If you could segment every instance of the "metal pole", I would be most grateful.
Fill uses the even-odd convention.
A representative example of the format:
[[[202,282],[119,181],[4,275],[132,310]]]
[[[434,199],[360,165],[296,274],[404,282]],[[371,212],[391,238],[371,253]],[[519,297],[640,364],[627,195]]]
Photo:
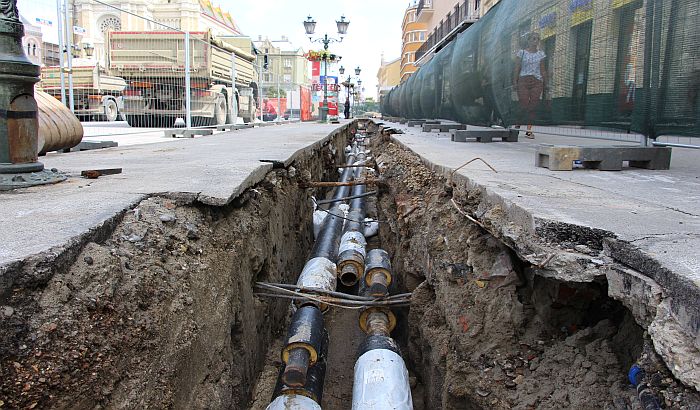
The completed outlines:
[[[644,124],[642,134],[644,135],[640,143],[645,146],[648,145],[649,134],[652,132],[651,117],[651,102],[652,94],[651,90],[652,60],[653,38],[654,22],[654,10],[655,2],[652,0],[648,0],[646,5],[645,28],[644,68],[643,78],[644,100]]]
[[[280,74],[282,70],[281,57],[281,53],[278,57],[278,61],[277,80],[277,118],[278,120],[281,118],[282,112],[281,114],[280,89]]]
[[[263,91],[262,83],[262,79],[263,63],[261,59],[259,67],[259,72],[258,93],[258,104],[260,111],[259,118],[260,122],[263,122],[263,117],[262,96],[262,89]]]
[[[324,75],[323,86],[324,90],[323,101],[323,108],[321,112],[321,117],[322,122],[327,120],[328,112],[327,88],[327,59],[324,55],[323,63],[324,61]]]
[[[63,30],[63,19],[61,11],[62,5],[62,0],[56,0],[57,14],[58,33],[59,51],[59,70],[60,74],[61,96],[61,101],[65,106],[66,100],[65,83],[64,60],[64,43],[63,39],[64,35]]]
[[[185,35],[185,99],[186,121],[186,128],[192,128],[191,107],[191,88],[190,65],[190,32],[186,30]]]
[[[236,103],[236,99],[235,95],[236,91],[236,78],[237,74],[236,65],[236,55],[232,51],[231,56],[231,77],[232,85],[231,83],[232,91],[231,99],[232,105]],[[232,117],[232,124],[235,124],[237,121],[238,114],[241,108],[237,106],[236,109],[235,116]],[[231,110],[231,107],[228,108]]]
[[[68,72],[69,94],[69,107],[71,112],[75,113],[74,96],[73,80],[72,71],[72,52],[73,46],[72,35],[73,35],[72,31],[73,23],[69,16],[69,11],[68,2],[66,2],[64,6],[64,14],[66,29],[66,42],[67,58]]]

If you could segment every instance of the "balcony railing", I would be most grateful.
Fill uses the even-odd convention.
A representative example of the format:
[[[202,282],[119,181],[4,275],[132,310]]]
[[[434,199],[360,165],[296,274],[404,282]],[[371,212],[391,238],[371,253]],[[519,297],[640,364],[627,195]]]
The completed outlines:
[[[432,5],[432,0],[420,0],[418,3],[416,14],[416,16],[420,16],[421,11],[426,7],[431,7]]]
[[[445,38],[449,35],[455,35],[455,30],[462,31],[478,20],[478,10],[469,10],[470,1],[466,0],[464,2],[458,3],[453,12],[449,13],[445,17],[432,33],[429,34],[426,40],[415,53],[415,59],[418,60],[438,45],[442,43]],[[423,1],[419,2],[419,10]]]

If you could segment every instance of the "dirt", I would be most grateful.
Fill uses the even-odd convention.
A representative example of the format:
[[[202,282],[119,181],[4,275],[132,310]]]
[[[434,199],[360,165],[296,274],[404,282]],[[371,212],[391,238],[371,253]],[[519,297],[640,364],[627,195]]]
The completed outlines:
[[[254,296],[254,281],[294,283],[313,242],[309,196],[323,193],[301,188],[310,180],[335,180],[345,134],[288,167],[271,171],[265,179],[226,207],[210,207],[176,195],[149,197],[106,226],[92,240],[74,244],[50,271],[22,272],[24,279],[0,299],[0,408],[242,408],[263,409],[269,404],[281,364],[279,356],[291,311],[289,301]],[[408,367],[415,409],[632,409],[641,406],[625,375],[631,364],[638,361],[648,372],[647,381],[667,409],[700,409],[698,394],[675,381],[656,354],[648,336],[622,304],[608,297],[605,275],[591,270],[592,281],[578,282],[546,278],[505,239],[496,237],[464,216],[477,210],[497,221],[503,209],[481,209],[481,192],[453,185],[427,168],[417,156],[386,139],[377,139],[373,151],[381,181],[378,199],[369,199],[369,206],[381,221],[379,236],[370,240],[369,248],[381,247],[390,253],[398,291],[413,291],[411,308],[397,312],[399,323],[392,335],[399,343]],[[323,317],[331,338],[322,407],[331,410],[351,407],[353,369],[362,335],[357,325],[356,310],[332,310]],[[556,245],[575,249],[585,237],[586,253],[597,254],[600,237],[564,235]]]
[[[246,408],[252,396],[253,385],[264,365],[269,344],[283,332],[289,306],[281,301],[253,297],[254,281],[292,282],[302,267],[313,240],[309,194],[300,187],[304,181],[321,179],[339,148],[334,142],[295,162],[291,167],[270,172],[265,179],[226,207],[211,207],[185,200],[156,196],[146,199],[125,214],[105,240],[74,245],[76,257],[50,277],[18,285],[0,299],[2,327],[0,334],[0,408]]]
[[[414,399],[417,408],[463,409],[468,408],[517,408],[528,409],[591,408],[624,409],[639,408],[640,404],[626,377],[629,366],[637,360],[648,370],[648,381],[656,380],[655,390],[667,408],[699,408],[698,395],[672,378],[655,353],[646,335],[622,304],[608,297],[604,279],[586,283],[558,281],[537,276],[533,266],[517,257],[513,250],[461,214],[476,211],[480,202],[480,192],[451,185],[430,171],[416,155],[385,139],[375,144],[378,168],[389,189],[379,201],[380,217],[391,222],[381,226],[382,243],[392,256],[394,267],[407,290],[413,291],[406,338],[401,340],[408,348],[405,355],[410,369],[417,377]],[[498,213],[497,208],[485,212]]]

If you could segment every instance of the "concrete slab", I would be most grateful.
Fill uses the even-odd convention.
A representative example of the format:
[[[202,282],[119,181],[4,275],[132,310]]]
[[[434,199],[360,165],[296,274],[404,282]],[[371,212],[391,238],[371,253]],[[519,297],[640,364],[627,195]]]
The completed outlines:
[[[303,123],[281,127],[248,129],[223,133],[200,139],[182,139],[158,144],[136,145],[66,154],[50,153],[41,158],[47,169],[56,168],[70,176],[67,181],[59,184],[0,193],[0,288],[3,288],[3,271],[9,266],[40,253],[65,247],[78,236],[101,229],[117,216],[150,195],[161,194],[192,199],[206,204],[219,206],[227,204],[246,189],[260,181],[273,166],[269,163],[260,163],[260,159],[278,160],[288,165],[303,152],[321,144],[337,126],[325,124]],[[123,168],[123,173],[90,180],[79,177],[81,170],[98,168]]]
[[[430,132],[434,131],[443,132],[449,132],[452,130],[466,130],[466,125],[462,124],[452,123],[447,123],[437,124],[425,122],[422,127],[423,132]]]
[[[209,129],[170,129],[164,131],[164,136],[172,138],[194,138],[195,135],[200,136],[212,135],[215,130]]]
[[[654,343],[674,373],[688,384],[700,386],[698,359],[700,353],[700,205],[700,150],[673,148],[670,170],[656,170],[629,168],[613,173],[581,168],[565,173],[554,173],[546,169],[536,167],[533,160],[541,143],[560,145],[602,146],[625,145],[633,149],[639,144],[537,134],[535,140],[523,139],[517,144],[457,144],[393,122],[390,127],[404,130],[404,134],[392,135],[393,140],[419,155],[430,168],[447,177],[467,161],[479,157],[495,168],[498,174],[477,161],[457,171],[456,178],[469,189],[475,189],[483,194],[476,216],[497,230],[496,234],[515,247],[520,256],[536,266],[544,261],[550,253],[561,257],[550,270],[552,275],[569,260],[573,262],[582,261],[581,267],[572,262],[564,280],[589,281],[594,278],[586,267],[591,265],[591,257],[558,247],[559,243],[593,240],[604,249],[603,254],[615,266],[632,268],[662,289],[663,301],[657,305],[646,307],[653,312],[670,312],[667,317],[657,313],[649,329],[668,329],[672,320],[678,331],[653,333]],[[626,303],[643,303],[642,295],[632,295]],[[592,138],[601,137],[603,131],[586,130]],[[489,218],[501,218],[506,221],[500,224]],[[602,267],[593,272],[602,272],[608,262],[603,262]],[[492,209],[502,209],[491,216]],[[541,269],[542,274],[548,274],[548,269]]]
[[[63,153],[72,152],[84,151],[88,150],[99,149],[117,147],[118,143],[114,141],[87,141],[83,140],[77,145],[71,148],[62,150]]]

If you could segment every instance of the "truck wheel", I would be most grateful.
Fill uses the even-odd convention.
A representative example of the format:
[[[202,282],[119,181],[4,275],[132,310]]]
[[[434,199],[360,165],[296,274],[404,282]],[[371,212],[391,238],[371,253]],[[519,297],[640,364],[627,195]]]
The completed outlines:
[[[105,115],[106,121],[112,122],[117,120],[118,116],[118,109],[116,101],[113,100],[113,99],[109,99],[105,101],[104,106]]]
[[[219,96],[216,101],[215,105],[214,116],[214,125],[222,125],[226,124],[227,116],[227,104],[225,99],[223,96]]]

